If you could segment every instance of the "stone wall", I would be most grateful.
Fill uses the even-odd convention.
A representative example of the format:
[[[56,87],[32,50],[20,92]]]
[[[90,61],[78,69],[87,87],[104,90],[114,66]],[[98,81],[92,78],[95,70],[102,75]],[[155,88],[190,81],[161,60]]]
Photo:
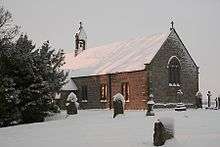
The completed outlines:
[[[184,94],[183,95],[182,102],[189,103],[195,103],[195,97],[196,93],[198,90],[198,68],[197,66],[181,41],[175,31],[174,29],[166,41],[164,43],[161,48],[155,56],[152,61],[147,67],[149,68],[149,79],[150,91],[154,94],[156,102],[167,103],[177,102],[176,93],[178,89],[182,90]],[[181,68],[180,73],[180,86],[170,86],[169,84],[168,77],[168,62],[171,56],[176,56],[180,61]]]

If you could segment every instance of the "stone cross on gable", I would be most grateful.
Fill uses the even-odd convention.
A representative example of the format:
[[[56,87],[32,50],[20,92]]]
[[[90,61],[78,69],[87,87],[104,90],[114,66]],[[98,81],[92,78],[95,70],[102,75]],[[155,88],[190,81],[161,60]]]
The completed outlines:
[[[175,22],[171,21],[171,26],[170,30],[174,29],[174,23]]]
[[[80,26],[79,29],[82,29],[82,22],[80,22]]]

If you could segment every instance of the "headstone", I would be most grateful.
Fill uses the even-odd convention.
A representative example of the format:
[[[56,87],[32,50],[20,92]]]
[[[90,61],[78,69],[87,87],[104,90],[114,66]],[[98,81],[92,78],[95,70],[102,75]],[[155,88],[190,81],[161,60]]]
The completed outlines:
[[[72,92],[68,95],[66,106],[67,110],[67,114],[72,115],[76,114],[78,113],[77,109],[78,110],[79,103],[78,105],[77,100],[77,99],[76,95]]]
[[[220,109],[220,97],[218,97],[218,109]]]
[[[177,92],[177,98],[179,103],[181,103],[182,98],[183,94],[182,90],[180,88]]]
[[[161,146],[165,144],[165,141],[174,137],[174,122],[172,118],[162,118],[164,119],[159,119],[158,121],[154,123],[154,127],[153,142],[154,146]]]
[[[113,118],[114,118],[119,114],[124,114],[124,110],[125,100],[122,94],[118,93],[117,94],[113,96],[113,107],[114,111]]]
[[[198,108],[202,108],[202,95],[200,91],[199,90],[196,94],[196,107]]]
[[[215,105],[216,103],[215,108],[218,109],[218,98],[216,96],[215,101]]]
[[[154,100],[153,102],[153,96],[154,98],[153,94],[150,94],[149,97],[149,101],[147,103],[147,111],[146,116],[154,116],[155,114],[153,112],[153,107],[155,104]]]
[[[185,103],[184,105],[181,101],[183,96],[183,93],[181,89],[180,88],[177,92],[177,98],[179,102],[179,104],[178,102],[175,108],[175,111],[186,111],[186,108]]]
[[[208,91],[207,95],[208,101],[208,108],[210,108],[211,104],[211,91]]]

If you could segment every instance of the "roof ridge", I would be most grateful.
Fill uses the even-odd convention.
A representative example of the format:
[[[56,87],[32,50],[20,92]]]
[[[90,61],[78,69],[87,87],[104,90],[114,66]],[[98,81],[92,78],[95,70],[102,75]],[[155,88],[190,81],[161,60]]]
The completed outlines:
[[[133,40],[150,38],[157,35],[161,35],[165,34],[163,35],[168,34],[168,36],[171,31],[168,32],[160,33],[156,33],[146,36],[142,35],[144,36],[139,36],[126,39],[118,41],[111,42],[106,44],[100,45],[95,46],[87,48],[85,51],[89,49],[97,48],[102,47],[108,46],[124,42],[127,42]],[[66,54],[70,54],[74,52],[67,52],[69,53],[64,53]],[[80,55],[81,54],[77,55],[80,56]]]
[[[167,38],[169,36],[170,32],[168,33],[157,33],[150,36],[133,37],[133,38],[122,41],[115,42],[108,44],[91,48],[89,48],[84,51],[79,55],[75,57],[73,53],[65,54],[65,60],[66,64],[64,65],[63,69],[68,69],[72,70],[71,75],[73,77],[93,75],[97,75],[111,73],[120,72],[124,72],[144,69],[146,63],[150,63],[151,61]]]

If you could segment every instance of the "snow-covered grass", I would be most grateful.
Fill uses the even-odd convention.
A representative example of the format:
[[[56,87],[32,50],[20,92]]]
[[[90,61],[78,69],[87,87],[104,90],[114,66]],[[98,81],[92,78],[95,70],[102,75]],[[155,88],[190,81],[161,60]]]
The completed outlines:
[[[62,118],[59,120],[49,121],[42,123],[38,123],[9,127],[0,129],[0,147],[61,147],[59,146],[68,147],[134,147],[149,147],[153,146],[152,140],[153,130],[153,125],[156,120],[161,117],[170,117],[174,119],[175,129],[175,138],[167,141],[164,146],[167,147],[208,147],[206,146],[215,147],[220,147],[220,111],[199,109],[199,110],[192,109],[185,112],[177,112],[172,109],[157,109],[155,112],[156,116],[152,117],[146,117],[144,111],[125,111],[125,115],[120,115],[114,119],[112,118],[113,112],[109,110],[80,110],[78,115],[70,116],[66,118],[64,113],[59,114],[55,119]]]

